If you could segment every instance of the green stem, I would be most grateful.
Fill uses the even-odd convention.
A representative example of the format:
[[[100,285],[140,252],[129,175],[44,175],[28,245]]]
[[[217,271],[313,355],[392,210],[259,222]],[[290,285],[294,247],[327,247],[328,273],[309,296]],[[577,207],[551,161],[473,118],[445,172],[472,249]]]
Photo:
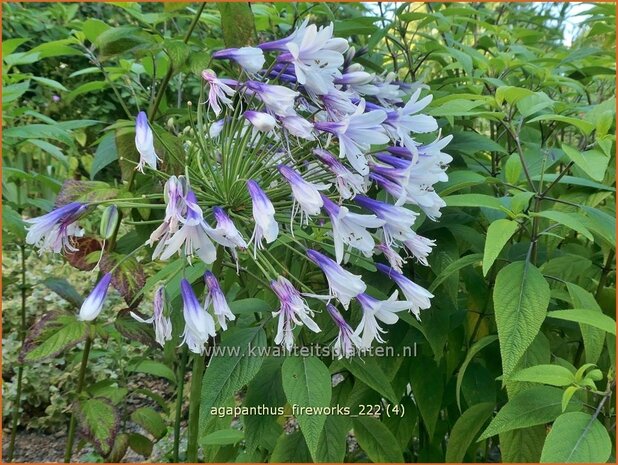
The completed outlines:
[[[204,360],[203,355],[195,354],[194,359],[191,384],[189,411],[188,437],[187,454],[186,460],[190,463],[197,463],[198,457],[198,445],[199,419],[202,381],[204,370]]]
[[[595,298],[598,300],[600,296],[603,289],[604,289],[608,274],[611,271],[612,265],[614,262],[615,254],[615,250],[610,250],[604,267],[601,274],[596,292],[595,293]]]
[[[181,423],[184,387],[184,380],[186,368],[187,356],[186,346],[182,354],[180,364],[178,368],[177,379],[178,384],[177,389],[176,408],[174,426],[173,460],[174,464],[179,462],[180,436],[180,429]]]
[[[149,120],[152,120],[156,114],[159,106],[165,93],[166,88],[174,73],[173,65],[170,61],[170,66],[168,71],[163,80],[155,97],[155,99],[148,113]],[[206,2],[202,2],[195,16],[184,37],[183,42],[187,44],[197,24],[206,5]]]
[[[21,243],[20,248],[21,280],[21,304],[20,319],[19,336],[22,348],[25,340],[26,328],[26,306],[27,292],[26,269],[26,251],[25,246]],[[11,433],[7,461],[12,462],[14,455],[14,451],[21,399],[23,372],[23,366],[21,363],[18,368],[17,379],[17,390],[14,405]]]
[[[78,383],[75,395],[75,400],[78,399],[83,389],[85,376],[89,355],[93,339],[90,330],[92,329],[88,326],[87,330],[88,334],[83,351],[81,364],[79,374]],[[64,463],[70,463],[71,461],[74,439],[75,435],[76,419],[75,412],[73,408],[70,421],[66,446],[64,458]]]

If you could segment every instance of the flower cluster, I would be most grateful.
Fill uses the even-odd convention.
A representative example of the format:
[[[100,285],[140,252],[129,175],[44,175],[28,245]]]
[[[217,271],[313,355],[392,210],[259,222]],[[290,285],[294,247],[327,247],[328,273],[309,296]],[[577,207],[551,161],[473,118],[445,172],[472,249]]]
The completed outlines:
[[[358,53],[345,39],[333,37],[333,25],[319,27],[305,21],[289,37],[256,46],[222,50],[211,55],[221,71],[206,69],[201,74],[204,92],[184,142],[187,164],[184,176],[168,176],[156,169],[159,159],[154,146],[155,136],[143,112],[137,118],[135,143],[141,157],[137,170],[147,168],[164,180],[165,217],[149,238],[153,260],[168,260],[178,255],[189,263],[196,258],[207,264],[229,265],[269,283],[281,306],[271,315],[278,320],[275,342],[291,349],[294,344],[294,328],[303,326],[316,333],[321,331],[306,299],[328,300],[325,309],[340,332],[334,344],[341,357],[383,341],[384,325],[394,325],[401,311],[410,311],[419,319],[420,310],[429,308],[432,294],[402,274],[408,255],[424,266],[435,242],[417,234],[413,228],[420,214],[437,221],[444,203],[432,186],[447,179],[446,170],[452,158],[442,151],[452,138],[417,136],[439,131],[435,118],[422,113],[432,100],[424,85],[400,83],[394,74],[376,75],[354,61]],[[235,317],[213,272],[204,274],[206,298],[202,306],[187,279],[181,281],[185,326],[182,340],[192,352],[201,353],[219,329],[224,331]],[[83,234],[75,223],[86,206],[71,204],[33,221],[27,240],[49,250],[72,249],[70,237]],[[364,278],[345,269],[350,260],[371,260],[381,254],[388,264],[376,263],[377,269],[395,283],[401,291],[382,301],[368,294]],[[281,263],[275,249],[283,249],[305,265],[321,269],[329,290],[320,296]],[[164,314],[164,290],[156,292],[155,316],[143,321],[154,324],[160,345],[171,338],[171,322]],[[97,316],[109,282],[107,275],[94,291],[96,303],[86,301],[80,317],[90,320]],[[343,316],[355,300],[363,314],[355,330]],[[233,71],[237,65],[242,71],[237,79],[219,77],[224,70]]]

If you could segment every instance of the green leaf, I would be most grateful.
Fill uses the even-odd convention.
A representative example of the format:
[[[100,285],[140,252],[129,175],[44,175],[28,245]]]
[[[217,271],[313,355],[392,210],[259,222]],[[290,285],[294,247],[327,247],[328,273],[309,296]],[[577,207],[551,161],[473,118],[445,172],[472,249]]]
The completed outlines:
[[[466,452],[474,440],[485,423],[491,416],[494,409],[494,402],[487,402],[474,405],[464,412],[456,421],[450,433],[447,444],[445,462],[459,463],[463,461]]]
[[[269,461],[272,463],[311,463],[312,459],[304,439],[301,433],[297,431],[290,434],[284,433],[278,438],[275,447]]]
[[[129,433],[129,445],[132,450],[146,458],[152,454],[153,444],[149,439],[142,435],[137,433]]]
[[[86,336],[87,327],[85,323],[76,319],[74,315],[64,315],[59,317],[53,314],[48,314],[48,320],[45,316],[33,327],[29,331],[20,356],[27,362],[37,362],[56,355],[81,342]]]
[[[398,403],[398,399],[393,389],[389,380],[380,365],[377,358],[373,357],[368,357],[361,359],[358,357],[353,357],[349,359],[343,359],[340,361],[343,367],[349,371],[354,377],[358,379],[393,403]]]
[[[479,264],[483,257],[483,254],[470,254],[462,257],[451,263],[445,268],[443,269],[430,286],[428,290],[432,292],[447,279],[454,273],[468,266],[472,265]]]
[[[582,170],[595,181],[603,181],[610,159],[601,152],[597,150],[590,150],[582,153],[577,149],[563,143],[562,149],[567,156]]]
[[[372,417],[364,416],[360,416],[353,419],[353,425],[355,436],[360,446],[372,462],[379,463],[404,463],[403,455],[396,439],[386,426],[378,420]]]
[[[3,86],[2,93],[2,104],[5,105],[18,99],[29,89],[30,81],[24,81],[19,83]]]
[[[230,428],[216,431],[207,435],[199,440],[200,445],[203,447],[217,445],[231,445],[236,444],[244,439],[244,433],[239,430]]]
[[[460,194],[458,195],[451,195],[443,198],[443,199],[448,207],[483,207],[503,211],[507,211],[498,198],[492,196],[481,194]]]
[[[548,219],[568,227],[581,234],[589,240],[593,241],[593,237],[590,231],[580,221],[581,215],[575,213],[571,213],[552,210],[549,210],[536,213],[531,213],[532,216],[536,216]]]
[[[431,439],[434,435],[442,404],[442,399],[444,392],[443,373],[434,360],[427,357],[418,358],[418,356],[411,365],[410,374],[410,383],[415,400],[428,432]]]
[[[603,463],[608,461],[612,452],[612,443],[607,431],[601,423],[590,414],[581,412],[571,412],[562,415],[556,419],[544,445],[540,462],[545,463]]]
[[[173,383],[176,383],[176,377],[174,371],[166,365],[158,361],[147,359],[143,359],[141,360],[134,360],[129,363],[127,367],[127,371],[132,372],[149,374],[167,379]]]
[[[601,329],[606,332],[616,336],[616,322],[610,317],[602,313],[598,313],[587,309],[570,309],[568,310],[557,310],[548,312],[546,317],[575,322]]]
[[[563,386],[567,386],[575,382],[575,376],[570,370],[560,365],[543,364],[522,369],[513,374],[509,379],[509,381],[514,381],[540,383],[561,387]]]
[[[24,126],[10,127],[3,130],[3,137],[11,138],[30,139],[51,139],[59,141],[68,145],[72,145],[73,142],[69,132],[58,126],[45,124],[32,124]]]
[[[331,378],[327,367],[316,357],[304,357],[290,356],[284,362],[282,368],[283,389],[290,404],[318,410],[296,415],[299,425],[312,457],[316,460],[319,439],[327,416],[319,414],[320,408],[329,406],[331,398]]]
[[[550,298],[550,288],[540,271],[532,264],[522,261],[513,263],[500,270],[496,278],[493,298],[496,322],[500,344],[503,371],[504,377],[508,379],[516,365],[538,332],[545,317]]]
[[[229,304],[232,313],[237,314],[259,312],[267,313],[272,311],[273,307],[265,301],[261,299],[253,298],[247,298],[234,301]]]
[[[456,398],[458,407],[461,412],[461,387],[464,375],[468,366],[474,357],[484,348],[498,339],[498,336],[494,335],[488,335],[477,341],[471,346],[466,355],[466,357],[459,370],[457,375],[456,384]]]
[[[482,184],[486,182],[486,178],[478,173],[466,170],[460,170],[450,171],[449,169],[449,178],[447,182],[439,183],[439,192],[441,196],[445,196],[462,189],[473,186]]]
[[[343,463],[347,448],[347,438],[349,427],[349,423],[348,418],[339,415],[328,415],[326,419],[323,430],[318,443],[318,448],[316,454],[316,462],[339,463]]]
[[[148,34],[138,27],[134,26],[121,26],[107,29],[97,36],[94,44],[99,50],[102,60],[106,59],[115,55],[145,47],[152,43],[152,39]]]
[[[118,159],[118,155],[115,137],[115,133],[111,132],[103,137],[96,150],[90,170],[90,178],[93,180],[98,172]]]
[[[105,456],[110,452],[114,443],[115,436],[120,424],[120,419],[117,411],[112,404],[103,399],[95,398],[78,402],[77,409],[79,423],[84,433],[90,440],[98,451]]]
[[[520,392],[511,399],[502,407],[478,440],[483,440],[503,432],[548,423],[556,419],[562,412],[562,390],[551,386],[536,386]],[[581,408],[581,402],[576,399],[572,399],[568,407],[574,410]]]
[[[252,11],[249,3],[219,3],[218,7],[221,17],[221,27],[223,34],[223,39],[226,47],[240,47],[254,44],[257,39],[256,28]]]
[[[488,228],[483,258],[483,274],[485,277],[498,256],[506,244],[518,228],[519,224],[515,221],[504,219],[498,219],[490,224]]]
[[[220,347],[221,352],[212,356],[203,378],[201,396],[200,421],[200,429],[204,429],[212,417],[211,408],[221,405],[237,391],[250,382],[259,371],[263,361],[262,348],[266,346],[266,336],[262,328],[242,328],[226,334],[226,338],[222,342]]]
[[[453,133],[453,139],[448,146],[450,151],[458,151],[470,154],[476,154],[482,151],[502,153],[507,153],[504,147],[488,137],[471,131]]]
[[[541,121],[554,121],[564,123],[573,126],[577,127],[583,134],[588,135],[594,130],[595,126],[591,123],[579,118],[564,116],[562,115],[550,114],[539,116],[528,121],[530,123]]]
[[[83,303],[84,299],[70,283],[65,278],[54,278],[50,277],[45,279],[42,283],[49,289],[51,290],[68,302],[72,304],[77,309],[79,309]]]
[[[59,91],[69,92],[68,91],[68,90],[65,86],[58,82],[52,79],[41,77],[36,76],[32,76],[32,79],[37,82],[43,85]]]
[[[167,427],[160,414],[150,407],[140,407],[131,414],[131,420],[142,427],[157,439],[161,439],[167,433]]]
[[[605,341],[605,335],[604,330],[588,325],[580,325],[584,346],[586,363],[596,363],[601,355]],[[567,283],[567,289],[569,293],[573,307],[578,308],[586,309],[591,313],[596,313],[603,316],[603,311],[592,294],[581,287],[573,283]],[[615,329],[615,324],[614,322],[611,328]]]
[[[68,159],[57,146],[43,140],[35,139],[31,139],[27,141],[48,153],[53,157],[64,165],[68,168],[69,164]]]
[[[504,432],[499,435],[501,458],[504,463],[538,463],[540,459],[542,449],[546,436],[546,426],[544,424],[526,428],[516,429]]]

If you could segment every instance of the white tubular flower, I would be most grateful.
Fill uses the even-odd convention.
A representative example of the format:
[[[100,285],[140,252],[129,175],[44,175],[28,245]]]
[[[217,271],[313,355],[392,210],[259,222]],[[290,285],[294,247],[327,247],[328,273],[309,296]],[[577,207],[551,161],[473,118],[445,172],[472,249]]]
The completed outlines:
[[[329,185],[321,184],[316,184],[305,181],[301,175],[294,170],[285,165],[279,165],[278,169],[282,176],[287,180],[291,187],[294,200],[300,207],[301,213],[301,224],[308,224],[308,217],[318,215],[323,205],[323,200],[319,191],[326,189]],[[292,210],[292,216],[296,215],[294,207]]]
[[[357,351],[362,349],[362,342],[342,316],[340,312],[331,304],[327,304],[326,307],[328,312],[335,323],[339,331],[333,347],[333,353],[340,359],[344,357],[348,358],[354,355]]]
[[[197,354],[203,354],[205,351],[205,345],[210,337],[214,338],[216,334],[214,319],[201,307],[195,294],[190,284],[186,279],[181,279],[181,293],[183,301],[183,313],[185,324],[182,343],[186,344],[190,351]]]
[[[327,165],[330,170],[336,177],[336,181],[335,185],[339,193],[343,199],[352,199],[355,195],[366,192],[368,185],[364,177],[347,169],[343,164],[328,151],[321,149],[314,149],[314,153],[321,161]]]
[[[299,93],[283,86],[266,84],[256,81],[245,81],[246,93],[250,95],[255,94],[260,98],[269,112],[279,116],[287,116],[295,114],[294,105],[295,100]]]
[[[254,231],[250,242],[253,242],[255,247],[254,256],[257,252],[257,248],[263,248],[262,239],[265,239],[267,243],[272,243],[278,237],[279,231],[279,226],[274,217],[275,213],[274,207],[264,192],[254,180],[248,180],[247,187],[253,203],[253,216],[255,223]]]
[[[30,219],[26,219],[25,222],[30,224],[26,238],[26,243],[39,247],[39,253],[50,252],[59,253],[62,251],[74,252],[78,250],[73,244],[73,237],[82,237],[84,233],[83,229],[78,226],[76,222],[87,210],[88,206],[82,203],[77,202],[73,202],[56,209],[42,216]]]
[[[147,165],[155,171],[157,168],[157,160],[159,160],[154,147],[154,138],[152,130],[150,127],[146,113],[142,111],[138,113],[136,121],[135,132],[135,145],[140,155],[140,160],[136,168],[139,172],[144,173],[144,166]]]
[[[405,246],[416,259],[423,265],[428,266],[427,256],[431,253],[432,249],[435,245],[435,241],[419,235],[414,232],[411,232],[408,238],[403,242]]]
[[[272,130],[277,126],[277,122],[273,116],[267,113],[249,110],[244,112],[245,118],[258,130],[262,132],[268,132]]]
[[[395,324],[399,318],[397,313],[412,308],[412,303],[407,301],[397,301],[398,293],[395,291],[388,300],[382,301],[376,299],[364,293],[360,294],[356,297],[361,305],[363,311],[363,315],[360,323],[355,332],[356,335],[361,335],[362,344],[364,348],[370,348],[374,339],[380,343],[385,343],[380,334],[385,332],[379,325],[378,320],[389,325]]]
[[[429,291],[413,282],[402,274],[391,268],[383,264],[377,263],[376,268],[389,277],[398,285],[410,305],[410,309],[416,318],[420,320],[420,310],[427,309],[431,307],[430,299],[434,297]]]
[[[142,323],[153,324],[155,332],[155,341],[164,348],[165,342],[172,339],[172,324],[170,318],[164,316],[165,300],[165,290],[163,286],[161,286],[155,291],[154,302],[154,308],[153,317],[146,319],[142,318],[134,312],[130,312],[130,314],[133,318]]]
[[[82,321],[92,321],[99,315],[102,310],[103,306],[112,278],[112,273],[106,273],[96,285],[92,291],[84,301],[79,311],[77,318]]]
[[[209,85],[208,102],[217,117],[221,113],[222,109],[221,104],[227,105],[230,109],[232,106],[232,100],[228,97],[232,97],[235,93],[234,89],[233,89],[222,80],[217,78],[216,74],[212,69],[207,69],[202,72],[202,77]]]
[[[236,319],[229,306],[218,281],[212,272],[207,271],[204,276],[207,292],[204,307],[207,311],[210,306],[212,306],[214,314],[220,326],[224,331],[227,330],[227,321],[232,321]]]
[[[265,61],[263,52],[260,48],[248,47],[243,47],[241,48],[231,48],[218,51],[212,54],[212,57],[216,59],[229,59],[234,61],[245,70],[248,74],[254,74],[260,71],[264,65]]]

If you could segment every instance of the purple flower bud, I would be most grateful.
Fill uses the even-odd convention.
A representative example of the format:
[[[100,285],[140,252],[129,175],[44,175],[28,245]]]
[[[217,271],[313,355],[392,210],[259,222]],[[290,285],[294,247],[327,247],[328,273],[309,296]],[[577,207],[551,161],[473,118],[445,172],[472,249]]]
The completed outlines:
[[[254,179],[247,181],[247,187],[253,203],[253,214],[255,225],[253,235],[250,241],[253,241],[256,249],[262,247],[262,239],[265,238],[267,243],[271,243],[278,237],[279,231],[279,227],[274,217],[275,211],[271,201],[257,183]]]
[[[236,318],[229,307],[227,301],[218,281],[212,272],[206,271],[204,278],[207,289],[207,293],[204,308],[208,309],[212,304],[213,311],[222,329],[227,331],[227,321],[232,321]]]
[[[214,338],[216,334],[214,321],[211,315],[206,312],[200,304],[190,284],[186,279],[181,279],[181,293],[183,301],[183,314],[185,322],[185,328],[182,335],[183,339],[182,343],[185,343],[191,352],[199,354],[203,354],[205,350],[204,346],[210,337]]]
[[[90,294],[84,301],[79,311],[78,319],[82,321],[92,321],[100,314],[112,279],[112,273],[106,273],[96,285]]]
[[[277,122],[274,117],[267,113],[256,111],[249,110],[244,112],[245,117],[254,127],[260,131],[265,132],[271,131],[273,129],[277,126]]]
[[[248,73],[254,74],[260,71],[264,64],[265,60],[263,52],[260,48],[250,47],[243,47],[241,48],[231,48],[218,51],[212,54],[212,57],[216,59],[229,59],[234,61],[244,69]]]
[[[149,166],[154,170],[157,170],[157,160],[159,160],[154,147],[154,138],[152,130],[150,127],[146,113],[140,110],[136,120],[135,133],[135,145],[140,155],[140,160],[136,168],[139,171],[143,173],[145,164]]]

